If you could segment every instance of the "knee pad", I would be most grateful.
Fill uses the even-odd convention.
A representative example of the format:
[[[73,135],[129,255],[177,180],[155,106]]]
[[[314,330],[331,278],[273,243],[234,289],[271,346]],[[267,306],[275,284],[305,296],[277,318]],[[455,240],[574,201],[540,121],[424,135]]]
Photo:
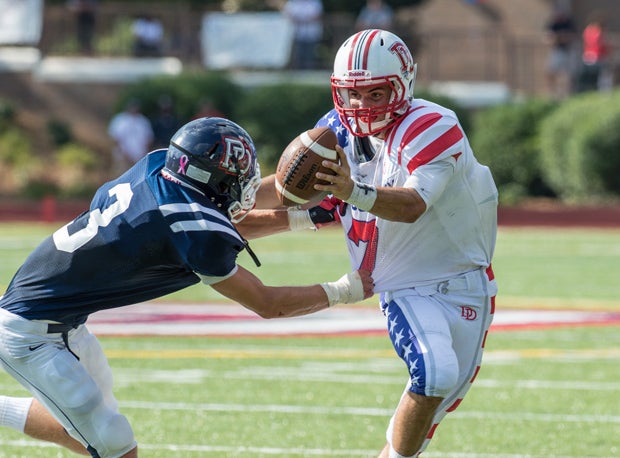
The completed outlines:
[[[102,432],[106,442],[114,445],[114,448],[122,448],[128,444],[133,442],[134,438],[132,429],[126,417],[120,414],[115,414],[108,422],[108,423]]]
[[[455,357],[453,362],[445,362],[435,367],[435,376],[426,387],[426,396],[446,397],[449,393],[453,391],[457,384],[459,371],[458,364]]]
[[[132,449],[136,445],[132,429],[127,419],[122,414],[116,414],[109,419],[106,425],[103,425],[101,432],[101,439],[107,446],[110,452],[111,456],[121,455]]]
[[[411,376],[419,375],[423,375],[424,379],[424,389],[420,391],[420,386],[416,386],[412,383],[410,387],[411,392],[428,396],[445,397],[457,386],[459,375],[459,365],[457,357],[452,346],[451,339],[443,334],[435,333],[437,334],[427,334],[428,346],[432,351],[424,355],[424,372],[410,372]]]
[[[133,431],[126,417],[118,413],[105,416],[97,416],[92,418],[100,418],[94,426],[98,435],[98,444],[90,444],[99,454],[102,457],[116,457],[121,456],[136,446]]]

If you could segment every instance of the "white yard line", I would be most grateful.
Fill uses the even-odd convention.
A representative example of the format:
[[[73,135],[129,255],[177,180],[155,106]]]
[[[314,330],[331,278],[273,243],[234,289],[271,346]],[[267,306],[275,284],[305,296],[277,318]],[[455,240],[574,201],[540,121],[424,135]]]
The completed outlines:
[[[172,452],[195,453],[219,453],[236,454],[240,456],[248,456],[248,454],[256,454],[280,456],[345,456],[351,458],[376,457],[377,450],[364,450],[342,449],[338,450],[324,449],[282,448],[268,447],[234,446],[198,445],[186,444],[151,444],[139,443],[140,450],[168,450]],[[427,458],[548,458],[547,455],[479,453],[443,452],[426,451],[423,456]],[[39,447],[59,448],[55,445],[38,441],[22,440],[0,440],[0,446],[27,447],[41,448]],[[582,455],[554,455],[554,458],[596,458]],[[0,449],[0,458],[14,458],[14,456],[4,455]]]
[[[331,371],[328,367],[318,368],[307,368],[276,366],[263,367],[259,366],[244,366],[241,370],[221,371],[212,371],[207,369],[157,370],[121,368],[115,368],[115,384],[120,387],[138,383],[168,383],[176,385],[184,384],[188,385],[205,383],[212,379],[248,380],[248,371],[251,371],[253,380],[282,380],[302,382],[337,383],[379,385],[404,385],[407,379],[398,373],[373,374],[358,365],[357,369],[362,370],[363,374],[349,373],[336,366]],[[509,380],[488,379],[481,377],[474,382],[476,387],[511,389],[552,390],[570,390],[586,392],[620,392],[620,382],[574,381],[562,381],[527,379],[513,381]],[[4,386],[0,383],[0,392]]]
[[[120,401],[120,407],[130,409],[158,410],[169,411],[186,411],[235,412],[252,412],[271,413],[328,415],[361,416],[383,416],[388,417],[393,413],[393,409],[370,408],[360,407],[339,407],[268,404],[263,405],[239,404],[204,403],[149,402],[145,401]],[[473,418],[489,420],[489,419],[514,422],[519,420],[526,421],[561,423],[609,423],[620,424],[620,415],[592,415],[554,414],[523,412],[513,412],[501,413],[485,411],[458,411],[451,413],[451,418]]]

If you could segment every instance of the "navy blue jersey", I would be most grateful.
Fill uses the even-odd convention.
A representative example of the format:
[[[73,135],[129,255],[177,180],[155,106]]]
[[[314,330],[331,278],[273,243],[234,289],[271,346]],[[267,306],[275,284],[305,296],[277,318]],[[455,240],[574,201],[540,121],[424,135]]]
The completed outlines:
[[[73,325],[85,322],[88,315],[96,311],[150,300],[184,288],[200,281],[198,274],[210,277],[225,277],[235,271],[237,254],[245,247],[244,242],[227,217],[199,191],[165,179],[160,173],[165,161],[166,150],[159,150],[149,154],[119,178],[103,185],[95,194],[90,209],[43,241],[31,254],[15,275],[0,302],[1,307],[24,318],[53,320]]]

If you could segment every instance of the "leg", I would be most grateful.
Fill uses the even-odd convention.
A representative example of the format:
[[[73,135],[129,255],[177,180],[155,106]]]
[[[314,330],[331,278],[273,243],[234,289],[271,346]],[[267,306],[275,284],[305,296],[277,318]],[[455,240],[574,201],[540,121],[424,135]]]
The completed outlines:
[[[388,444],[379,456],[385,458],[415,456],[425,448],[436,412],[445,396],[451,392],[457,382],[459,369],[457,358],[452,347],[452,336],[443,305],[428,294],[424,295],[413,292],[409,295],[403,296],[383,304],[383,310],[389,322],[389,334],[397,354],[407,364],[409,381],[390,423],[386,436]]]
[[[474,271],[462,277],[466,279],[467,288],[459,289],[459,281],[449,282],[448,292],[434,293],[429,296],[421,288],[418,296],[411,294],[382,304],[383,310],[389,322],[389,332],[396,351],[409,368],[410,381],[391,421],[386,436],[388,443],[380,454],[380,458],[391,458],[395,452],[404,457],[416,456],[426,449],[438,425],[445,416],[457,408],[467,393],[479,371],[484,346],[495,308],[495,295],[497,288],[491,267],[485,270]],[[460,304],[476,304],[471,306],[464,306]],[[390,443],[393,450],[390,456]]]
[[[78,454],[89,456],[90,455],[82,444],[70,436],[58,421],[35,399],[31,404],[24,429],[25,434],[35,439],[52,442],[64,447]]]
[[[9,332],[0,342],[0,360],[7,371],[26,388],[34,394],[38,401],[21,410],[20,429],[31,436],[64,445],[74,451],[84,452],[68,436],[72,437],[85,446],[89,444],[88,450],[92,456],[108,457],[112,456],[132,458],[137,457],[137,447],[130,424],[118,411],[116,402],[111,392],[111,371],[97,340],[82,326],[68,333],[69,346],[75,353],[70,353],[65,346],[65,342],[59,333],[48,334],[46,325],[38,322],[30,322],[14,315],[4,314],[0,312],[0,323],[8,329],[16,328],[23,333]],[[29,345],[34,345],[35,350],[29,350]]]
[[[81,455],[90,456],[90,454],[83,445],[69,435],[66,431],[44,407],[35,399],[30,408],[26,422],[24,433],[32,438],[55,443],[70,450],[75,453]],[[137,458],[137,447],[124,455],[123,458]]]
[[[397,353],[407,366],[410,379],[386,433],[387,444],[379,456],[384,458],[417,456],[427,447],[439,422],[459,405],[474,380],[479,368],[486,334],[491,322],[493,312],[491,282],[482,271],[474,271],[449,283],[447,292],[418,288],[395,298],[388,296],[382,297],[382,309],[388,320],[389,335]],[[480,304],[466,307],[460,304]]]
[[[408,392],[401,398],[393,420],[392,431],[392,448],[403,457],[408,457],[413,456],[421,447],[426,437],[431,426],[436,409],[440,404],[443,398],[425,396]],[[389,458],[390,445],[388,442],[380,454],[378,458]]]

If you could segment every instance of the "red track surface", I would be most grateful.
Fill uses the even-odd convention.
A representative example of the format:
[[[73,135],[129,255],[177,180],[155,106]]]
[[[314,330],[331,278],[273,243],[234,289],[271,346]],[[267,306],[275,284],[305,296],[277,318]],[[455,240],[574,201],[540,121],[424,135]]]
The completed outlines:
[[[540,226],[563,227],[600,227],[616,228],[620,227],[620,206],[598,207],[571,207],[556,205],[545,205],[536,207],[522,207],[500,208],[498,214],[498,221],[500,225],[507,226]]]
[[[234,336],[238,335],[267,336],[316,336],[352,334],[385,334],[386,328],[385,319],[378,308],[366,308],[339,306],[332,309],[301,317],[275,320],[264,320],[248,310],[236,304],[198,304],[144,303],[126,307],[121,314],[115,309],[106,310],[96,313],[89,318],[88,327],[97,335],[133,336],[137,335]],[[498,308],[490,331],[511,331],[515,330],[583,326],[620,326],[620,312],[579,310],[505,309]]]
[[[549,202],[538,203],[538,204],[519,207],[501,207],[498,212],[498,223],[503,226],[583,227],[620,228],[620,205],[601,207],[579,207],[565,206]],[[5,199],[0,201],[0,221],[64,222],[69,221],[88,208],[88,201],[56,201],[52,199],[44,199],[40,201],[13,201]]]

